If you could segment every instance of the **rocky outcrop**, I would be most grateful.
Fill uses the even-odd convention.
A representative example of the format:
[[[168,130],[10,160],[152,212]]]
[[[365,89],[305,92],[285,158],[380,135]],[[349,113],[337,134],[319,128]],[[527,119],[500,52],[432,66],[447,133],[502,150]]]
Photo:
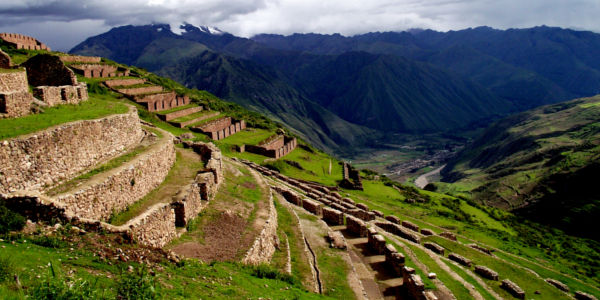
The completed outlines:
[[[139,143],[144,135],[140,125],[136,109],[131,107],[128,113],[110,116],[93,120],[85,120],[68,123],[57,126],[35,133],[6,140],[0,142],[0,165],[2,165],[0,180],[0,194],[18,190],[40,190],[44,187],[49,187],[71,178],[82,171],[97,164],[101,161],[114,157],[126,149],[130,148]]]

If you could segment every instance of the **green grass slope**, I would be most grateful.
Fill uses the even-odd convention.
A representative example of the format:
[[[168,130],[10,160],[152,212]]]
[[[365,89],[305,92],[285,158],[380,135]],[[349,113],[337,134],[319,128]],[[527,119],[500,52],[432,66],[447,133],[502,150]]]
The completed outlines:
[[[515,211],[537,221],[557,226],[577,235],[593,238],[599,241],[600,235],[595,228],[597,224],[596,218],[600,213],[600,198],[594,183],[600,167],[600,96],[585,98],[539,108],[507,118],[493,125],[469,146],[443,171],[445,180],[452,181],[454,188],[471,194],[474,199],[485,204]]]

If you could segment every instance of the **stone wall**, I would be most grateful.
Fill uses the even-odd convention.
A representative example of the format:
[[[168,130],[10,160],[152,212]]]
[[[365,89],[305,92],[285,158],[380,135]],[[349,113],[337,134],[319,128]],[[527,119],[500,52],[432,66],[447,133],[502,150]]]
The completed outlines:
[[[314,201],[307,199],[303,199],[302,202],[302,207],[311,213],[315,215],[320,216],[322,215],[322,209],[320,204]]]
[[[360,173],[359,171],[354,169],[351,165],[345,162],[343,162],[343,178],[339,185],[344,188],[356,190],[363,190],[362,181],[360,177]]]
[[[554,286],[560,290],[565,292],[569,292],[570,291],[569,287],[565,284],[557,280],[556,280],[548,278],[544,280],[546,281],[546,282]]]
[[[580,300],[597,300],[597,298],[592,295],[586,293],[581,291],[576,291],[575,294],[575,299]]]
[[[0,182],[0,193],[4,193],[19,190],[39,190],[46,186],[52,186],[72,177],[84,170],[95,165],[100,161],[111,158],[119,154],[124,150],[136,145],[143,137],[136,109],[131,107],[128,113],[110,116],[94,120],[83,120],[60,125],[35,133],[6,140],[0,142],[0,163],[3,167],[1,171]]]
[[[15,118],[24,116],[30,114],[31,110],[31,105],[34,100],[33,96],[27,91],[24,92],[0,93],[0,118],[8,117],[9,118]]]
[[[443,232],[439,234],[441,236],[448,239],[453,241],[457,241],[456,235],[454,233],[448,232]]]
[[[324,221],[331,225],[343,225],[344,223],[344,216],[343,212],[340,211],[333,208],[324,207],[322,210],[323,218]]]
[[[405,258],[403,254],[399,253],[394,246],[390,244],[386,244],[385,249],[384,247],[385,262],[395,274],[401,276],[402,274],[402,270],[404,266],[405,262]]]
[[[203,110],[203,106],[198,106],[196,107],[192,107],[185,109],[166,114],[162,115],[159,115],[160,118],[165,121],[170,121],[177,118],[185,116],[191,114],[199,112]]]
[[[223,117],[218,119],[196,127],[192,128],[192,129],[200,131],[208,135],[211,139],[216,140],[221,140],[246,128],[246,122],[243,120],[236,121],[231,119],[230,117]]]
[[[117,90],[118,92],[123,94],[125,95],[132,96],[146,94],[162,92],[163,91],[163,87],[154,85],[155,86],[149,86],[133,88],[122,88]]]
[[[434,252],[438,254],[443,256],[445,251],[445,249],[441,246],[435,243],[430,242],[426,242],[423,244],[425,248],[429,249]]]
[[[102,64],[75,64],[70,66],[75,72],[87,78],[101,78],[118,77],[129,76],[131,70],[117,67],[117,66]]]
[[[433,230],[423,228],[420,232],[422,232],[420,233],[426,236],[431,236],[436,234],[432,231]]]
[[[182,188],[174,198],[172,203],[175,211],[175,225],[178,227],[185,227],[191,219],[195,218],[206,206],[208,203],[208,197],[203,202],[200,186],[197,181]],[[204,174],[212,176],[211,172]],[[209,196],[206,192],[205,196]]]
[[[12,61],[9,55],[0,49],[0,68],[8,69],[12,67]]]
[[[348,209],[344,212],[347,214],[351,215],[360,219],[364,221],[371,221],[375,220],[375,214],[372,212],[368,212],[361,209],[355,208],[357,209]]]
[[[480,275],[485,278],[492,280],[498,280],[499,278],[498,273],[484,266],[477,265],[474,269],[475,273],[479,274]]]
[[[28,84],[27,73],[25,69],[21,69],[19,70],[11,70],[7,72],[0,72],[0,93],[28,92]]]
[[[133,160],[109,172],[101,174],[99,178],[95,178],[82,186],[74,193],[62,194],[54,197],[59,201],[68,205],[75,215],[86,218],[100,220],[107,220],[111,214],[120,212],[140,199],[162,183],[175,160],[175,151],[172,137],[169,135],[143,154],[139,155]]]
[[[101,57],[91,56],[68,55],[67,55],[63,56],[60,56],[61,61],[66,62],[87,63],[93,64],[100,63],[101,61]]]
[[[83,101],[87,101],[89,99],[87,91],[87,85],[84,83],[79,83],[78,85],[52,86],[39,86],[34,88],[33,93],[35,97],[41,100],[50,106],[55,106],[61,104],[77,104]]]
[[[468,246],[479,251],[489,255],[492,255],[492,250],[486,248],[476,244],[469,244]]]
[[[0,38],[13,45],[18,49],[33,50],[41,50],[52,51],[49,47],[43,43],[32,37],[27,36],[19,34],[11,33],[0,33]]]
[[[47,54],[40,54],[31,58],[21,65],[27,69],[27,76],[30,85],[37,86],[53,86],[76,85],[78,84],[75,74],[68,68],[63,63],[58,56]]]
[[[347,231],[351,233],[360,237],[366,237],[367,235],[367,228],[365,223],[361,220],[355,217],[350,215],[346,215],[346,221]]]
[[[403,227],[407,228],[416,232],[419,232],[419,226],[415,224],[408,221],[402,221],[401,224]]]
[[[192,124],[197,123],[203,120],[211,118],[220,114],[220,112],[216,111],[211,111],[213,112],[208,112],[196,118],[189,120],[181,122],[170,122],[172,125],[180,128],[184,128]],[[185,110],[181,112],[180,111],[173,113],[174,114],[184,115],[186,114],[181,113],[186,111]],[[235,133],[234,131],[230,131],[230,132]],[[230,125],[233,126],[235,125]]]
[[[279,244],[279,240],[277,234],[277,229],[278,225],[277,218],[277,214],[272,195],[270,192],[269,205],[269,216],[261,232],[258,237],[254,242],[253,246],[251,247],[242,261],[244,264],[258,265],[262,263],[269,263],[275,251]]]
[[[108,80],[104,81],[104,83],[107,87],[111,88],[119,86],[129,86],[133,85],[142,84],[146,82],[146,80],[144,79],[114,79],[112,80]]]
[[[409,230],[404,228],[400,225],[388,222],[376,222],[375,225],[385,230],[386,231],[413,242],[418,243],[416,244],[420,243],[420,237],[415,233]]]
[[[400,224],[401,222],[401,221],[398,217],[391,215],[389,215],[385,217],[385,219],[395,224]]]
[[[462,265],[466,266],[467,267],[471,267],[472,261],[464,257],[454,253],[450,253],[448,256],[449,259],[457,262]]]
[[[525,292],[517,285],[508,279],[504,279],[506,280],[502,280],[502,282],[501,287],[506,290],[510,293],[515,297],[519,299],[525,299]]]
[[[160,203],[151,207],[143,214],[135,218],[129,222],[124,227],[129,229],[132,237],[137,241],[149,246],[159,248],[164,246],[177,236],[174,210],[170,204],[166,203]]]

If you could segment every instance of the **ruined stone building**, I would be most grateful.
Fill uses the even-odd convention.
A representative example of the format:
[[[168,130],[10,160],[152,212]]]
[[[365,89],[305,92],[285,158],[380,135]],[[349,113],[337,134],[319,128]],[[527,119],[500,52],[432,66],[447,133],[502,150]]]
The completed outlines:
[[[51,49],[47,46],[36,39],[35,38],[19,34],[11,33],[0,33],[0,38],[6,42],[12,45],[18,49],[33,50],[42,50],[51,51]]]

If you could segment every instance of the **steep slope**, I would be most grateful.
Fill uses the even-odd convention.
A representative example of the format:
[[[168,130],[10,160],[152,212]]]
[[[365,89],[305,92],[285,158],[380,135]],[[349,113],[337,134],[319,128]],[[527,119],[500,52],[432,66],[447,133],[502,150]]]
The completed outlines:
[[[595,178],[593,174],[597,173],[600,167],[600,96],[596,96],[543,107],[506,118],[492,126],[469,146],[443,170],[444,179],[465,187],[472,192],[474,198],[487,204],[515,211],[535,220],[557,226],[577,235],[600,239],[600,235],[594,229],[597,217],[600,212],[600,198],[594,184]]]
[[[428,62],[471,79],[507,100],[512,101],[518,108],[525,109],[578,97],[596,95],[600,76],[600,35],[596,33],[541,26],[525,29],[496,30],[488,27],[481,27],[456,31],[440,32],[429,30],[414,30],[407,32],[379,32],[347,37],[337,35],[295,34],[290,36],[270,35],[259,35],[252,38],[263,45],[278,49],[295,50],[311,53],[335,55],[351,51],[364,51],[376,54],[391,54]]]
[[[330,149],[353,147],[373,132],[352,125],[352,123],[383,131],[416,133],[449,130],[463,127],[472,122],[504,114],[511,110],[511,104],[501,100],[476,84],[425,64],[391,56],[363,53],[351,53],[333,56],[327,55],[306,55],[299,52],[271,49],[251,40],[227,34],[215,35],[190,25],[183,26],[181,35],[159,36],[166,24],[153,30],[146,26],[140,28],[151,41],[143,43],[143,50],[137,45],[132,46],[138,54],[133,63],[174,79],[191,87],[206,89],[219,96],[268,114],[296,128],[315,144]],[[87,44],[97,45],[102,38],[108,40],[104,45],[108,48],[113,47],[113,43],[108,41],[111,35],[128,36],[136,33],[129,27],[115,29],[105,35],[90,39],[74,49],[77,54],[80,49],[92,49]],[[109,57],[116,60],[133,59],[134,56],[120,57],[126,53],[117,47]],[[206,47],[211,51],[201,52]]]

